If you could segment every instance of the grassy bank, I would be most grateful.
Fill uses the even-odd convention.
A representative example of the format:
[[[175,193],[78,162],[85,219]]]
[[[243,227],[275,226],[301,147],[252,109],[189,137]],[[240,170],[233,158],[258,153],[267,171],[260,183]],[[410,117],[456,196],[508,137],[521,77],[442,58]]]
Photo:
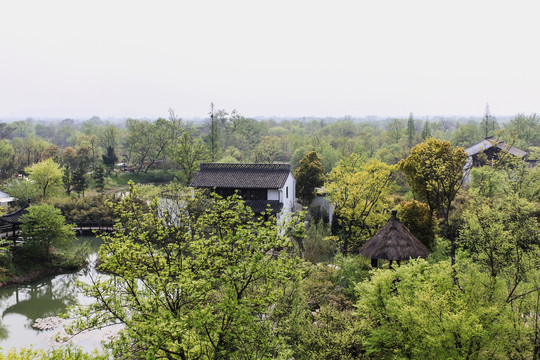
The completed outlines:
[[[81,246],[74,249],[63,251],[56,251],[45,256],[39,257],[29,253],[22,248],[6,249],[0,253],[0,287],[11,285],[29,283],[40,279],[46,277],[68,272],[76,271],[83,267],[87,264],[88,246]]]

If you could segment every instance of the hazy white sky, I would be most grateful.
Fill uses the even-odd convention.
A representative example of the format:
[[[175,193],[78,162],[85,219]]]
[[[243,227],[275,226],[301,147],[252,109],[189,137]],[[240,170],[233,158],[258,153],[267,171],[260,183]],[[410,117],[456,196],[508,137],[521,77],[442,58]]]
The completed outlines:
[[[371,115],[407,117],[411,111],[416,115],[482,115],[487,102],[494,115],[540,112],[540,2],[536,0],[455,0],[283,1],[231,0],[199,1],[73,0],[0,0],[0,118],[53,117],[88,118],[92,116],[148,118],[166,117],[170,107],[181,117],[206,116],[211,101],[219,108],[236,109],[245,116],[358,116]]]

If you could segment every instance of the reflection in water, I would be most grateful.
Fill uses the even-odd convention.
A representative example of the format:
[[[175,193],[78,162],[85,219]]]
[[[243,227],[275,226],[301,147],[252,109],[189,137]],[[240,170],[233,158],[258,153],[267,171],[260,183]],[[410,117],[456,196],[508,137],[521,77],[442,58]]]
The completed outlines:
[[[23,315],[30,321],[30,325],[34,323],[37,318],[54,316],[65,311],[68,306],[76,304],[76,293],[73,292],[75,279],[77,278],[77,274],[68,274],[55,278],[54,283],[52,278],[41,282],[15,288],[15,303],[4,310],[2,314],[2,318],[8,314],[13,313]]]
[[[50,346],[44,339],[44,335],[52,335],[59,330],[39,330],[32,327],[36,319],[59,315],[65,312],[69,306],[79,303],[85,303],[90,300],[83,296],[76,284],[78,280],[88,283],[88,276],[96,271],[92,267],[81,270],[77,273],[63,274],[26,285],[8,287],[0,289],[0,348],[7,349],[14,347],[20,347],[32,345],[39,347],[46,347]],[[98,238],[87,237],[81,241],[90,241],[90,248],[95,252],[101,242]],[[92,264],[98,256],[94,253],[89,257]]]
[[[7,338],[9,334],[9,333],[6,327],[5,328],[1,321],[0,320],[0,340],[8,339]]]

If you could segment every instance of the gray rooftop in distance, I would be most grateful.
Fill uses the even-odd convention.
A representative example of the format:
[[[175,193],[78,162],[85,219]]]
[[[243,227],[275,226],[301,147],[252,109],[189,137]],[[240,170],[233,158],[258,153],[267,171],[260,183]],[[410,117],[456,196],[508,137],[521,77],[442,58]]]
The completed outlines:
[[[489,137],[474,145],[470,147],[465,150],[469,156],[471,156],[482,152],[492,147],[496,147],[513,155],[522,158],[527,155],[527,152],[523,151],[512,146],[508,144],[498,140],[493,137]]]

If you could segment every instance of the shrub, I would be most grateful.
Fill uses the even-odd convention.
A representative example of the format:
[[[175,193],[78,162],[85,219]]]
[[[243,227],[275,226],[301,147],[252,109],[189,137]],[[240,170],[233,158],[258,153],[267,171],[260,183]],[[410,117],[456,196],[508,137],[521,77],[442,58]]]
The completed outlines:
[[[49,204],[44,204],[40,205],[33,205],[28,208],[28,213],[22,217],[21,235],[24,240],[23,247],[27,248],[36,255],[49,255],[51,245],[60,246],[70,242],[74,239],[75,233],[71,225],[66,224],[65,217],[61,215],[60,210]]]
[[[306,232],[306,237],[304,240],[304,245],[305,251],[304,256],[305,260],[315,263],[329,261],[334,257],[338,247],[336,242],[332,236],[329,226],[321,220],[315,223],[311,223]]]
[[[337,275],[339,279],[340,285],[343,289],[344,294],[354,299],[356,296],[355,287],[356,283],[360,282],[369,277],[370,271],[371,269],[370,260],[361,255],[352,255],[345,256],[341,254],[337,254],[334,260],[337,267]]]
[[[106,203],[107,200],[112,201],[117,201],[116,197],[99,194],[95,196],[87,196],[83,198],[70,197],[68,198],[51,198],[48,202],[61,210],[67,221],[71,223],[80,224],[91,222],[99,222],[103,224],[113,224],[116,219],[110,207]]]

